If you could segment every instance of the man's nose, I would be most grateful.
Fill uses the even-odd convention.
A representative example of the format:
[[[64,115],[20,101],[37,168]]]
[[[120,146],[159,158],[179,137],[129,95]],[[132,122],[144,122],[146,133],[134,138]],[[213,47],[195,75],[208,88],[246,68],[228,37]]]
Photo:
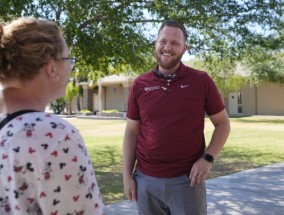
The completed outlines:
[[[165,50],[171,50],[172,47],[170,43],[166,43],[164,47]]]

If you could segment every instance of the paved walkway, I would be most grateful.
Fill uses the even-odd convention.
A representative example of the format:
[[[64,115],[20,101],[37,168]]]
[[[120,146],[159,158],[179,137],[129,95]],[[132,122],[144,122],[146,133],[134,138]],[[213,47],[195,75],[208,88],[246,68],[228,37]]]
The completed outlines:
[[[208,209],[208,215],[277,215],[284,214],[284,162],[274,164],[254,169],[217,178],[208,180],[206,181]],[[109,205],[108,204],[106,211],[106,215],[138,215],[135,202],[125,201]]]

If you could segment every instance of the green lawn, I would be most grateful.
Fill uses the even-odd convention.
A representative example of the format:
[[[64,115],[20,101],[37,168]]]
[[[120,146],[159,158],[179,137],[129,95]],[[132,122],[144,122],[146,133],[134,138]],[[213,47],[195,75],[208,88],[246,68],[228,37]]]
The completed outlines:
[[[253,116],[249,117],[231,118],[231,133],[227,142],[222,152],[214,165],[209,178],[212,178],[256,167],[278,162],[284,161],[284,117]],[[86,143],[88,150],[93,162],[101,191],[104,198],[105,203],[108,204],[123,200],[122,165],[122,142],[126,121],[122,120],[103,120],[83,119],[67,118],[67,120],[79,129]],[[212,133],[213,127],[207,118],[206,120],[205,132],[207,143]]]

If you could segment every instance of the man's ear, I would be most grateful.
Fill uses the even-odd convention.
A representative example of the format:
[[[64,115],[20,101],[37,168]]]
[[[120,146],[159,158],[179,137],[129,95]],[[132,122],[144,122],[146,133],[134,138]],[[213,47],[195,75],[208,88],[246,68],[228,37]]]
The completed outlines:
[[[183,49],[183,54],[188,50],[188,46],[185,42],[184,51]]]
[[[52,80],[53,80],[57,81],[59,78],[58,74],[55,70],[55,61],[52,59],[50,59],[46,65],[45,68],[45,72],[47,76],[48,77]]]

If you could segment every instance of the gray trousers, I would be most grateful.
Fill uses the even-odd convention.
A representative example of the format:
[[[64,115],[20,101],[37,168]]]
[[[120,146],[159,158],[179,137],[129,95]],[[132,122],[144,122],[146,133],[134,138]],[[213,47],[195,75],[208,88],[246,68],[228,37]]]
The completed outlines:
[[[195,187],[190,187],[190,181],[186,175],[181,176],[173,178],[159,178],[148,176],[142,173],[138,170],[135,171],[134,178],[136,180],[137,188],[137,203],[138,211],[139,215],[206,215],[207,213],[206,192],[205,183],[198,185],[193,186]]]

